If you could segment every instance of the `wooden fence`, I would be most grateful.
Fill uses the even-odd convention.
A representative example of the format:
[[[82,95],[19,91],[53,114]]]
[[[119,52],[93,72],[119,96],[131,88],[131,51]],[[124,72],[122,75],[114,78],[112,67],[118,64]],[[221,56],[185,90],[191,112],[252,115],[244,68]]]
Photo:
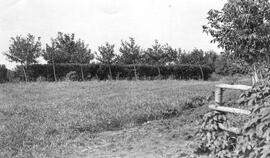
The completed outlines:
[[[229,89],[240,90],[244,91],[249,89],[253,87],[245,85],[236,85],[222,84],[218,84],[220,85],[216,85],[215,94],[215,104],[213,104],[209,105],[209,108],[218,111],[227,112],[240,114],[249,115],[252,113],[248,110],[223,106],[223,93],[225,89]],[[227,127],[220,123],[221,124],[218,124],[220,129],[224,130],[238,134],[242,133],[241,132],[241,129],[234,127]]]

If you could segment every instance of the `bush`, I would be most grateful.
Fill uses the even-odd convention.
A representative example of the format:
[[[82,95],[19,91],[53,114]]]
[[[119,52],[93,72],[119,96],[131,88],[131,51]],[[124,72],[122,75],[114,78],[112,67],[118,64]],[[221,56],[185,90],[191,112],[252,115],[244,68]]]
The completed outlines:
[[[81,66],[82,66],[84,70],[84,74],[87,80],[97,79],[102,80],[108,80],[109,72],[109,68],[107,65],[99,64],[82,64],[84,65],[76,64],[56,64],[55,67],[56,71],[56,75],[59,80],[65,79],[67,74],[72,71],[77,73],[75,74],[80,74]],[[199,65],[169,65],[165,66],[160,67],[162,79],[167,79],[171,78],[178,79],[201,79],[201,71]],[[27,70],[29,79],[34,81],[40,76],[44,76],[47,81],[54,81],[53,68],[51,64],[35,64],[29,66]],[[133,65],[111,65],[112,75],[112,79],[124,79],[131,80],[134,78]],[[147,79],[154,80],[158,75],[158,71],[157,67],[150,65],[136,65],[138,78],[142,80]],[[208,79],[213,71],[212,69],[207,66],[201,66],[204,74],[204,80]],[[81,75],[77,75],[75,80],[82,80]],[[19,66],[16,70],[20,70]],[[20,74],[19,72],[16,73]],[[70,79],[73,80],[75,79]]]
[[[229,157],[238,158],[250,157],[255,158],[266,158],[270,156],[270,100],[270,83],[267,79],[267,81],[262,81],[253,86],[252,88],[242,93],[239,98],[237,106],[244,107],[250,110],[251,114],[245,117],[238,117],[234,124],[242,125],[239,132],[235,133],[223,130],[220,125],[227,127],[234,125],[229,122],[229,119],[232,119],[231,115],[222,112],[212,111],[206,114],[205,115],[202,122],[201,128],[198,133],[199,137],[199,146],[198,151],[207,153],[214,157],[221,158],[225,158]]]
[[[220,81],[218,80],[222,79],[223,76],[215,73],[216,72],[212,73],[209,79],[209,81]]]
[[[8,71],[5,66],[6,65],[0,65],[0,83],[3,83],[8,81],[7,75]]]
[[[78,76],[76,72],[77,71],[72,71],[66,74],[66,80],[73,81],[77,81],[79,77]]]
[[[46,81],[46,78],[42,76],[39,76],[36,80],[36,81],[41,82]]]

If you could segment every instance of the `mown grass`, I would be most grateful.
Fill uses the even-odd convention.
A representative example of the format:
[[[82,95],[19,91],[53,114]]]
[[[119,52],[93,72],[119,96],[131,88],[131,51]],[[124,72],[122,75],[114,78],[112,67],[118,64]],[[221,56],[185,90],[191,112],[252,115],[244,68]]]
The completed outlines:
[[[56,83],[40,82],[26,84],[22,83],[13,84],[9,83],[0,85],[0,157],[54,157],[61,155],[69,141],[81,136],[82,133],[94,133],[109,130],[115,130],[129,127],[141,124],[147,121],[157,119],[162,119],[181,114],[181,112],[191,106],[194,99],[199,96],[205,96],[210,95],[213,90],[216,82],[162,80],[164,81],[122,81],[100,82],[96,81],[86,82],[62,82]]]

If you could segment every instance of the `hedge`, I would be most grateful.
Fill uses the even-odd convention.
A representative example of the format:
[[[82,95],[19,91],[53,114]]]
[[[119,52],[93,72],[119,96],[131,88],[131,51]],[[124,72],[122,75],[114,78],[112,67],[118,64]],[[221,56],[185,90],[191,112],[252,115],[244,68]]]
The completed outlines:
[[[3,83],[8,81],[8,80],[7,76],[8,70],[5,66],[6,65],[0,65],[0,83]]]
[[[81,66],[82,66],[85,78],[85,79],[89,80],[93,79],[106,80],[109,78],[109,66],[102,64],[57,64],[55,65],[57,80],[64,80],[67,74],[72,71],[76,72],[81,81]],[[204,66],[200,67],[197,65],[170,65],[166,66],[160,66],[161,73],[162,79],[166,79],[170,78],[175,79],[201,79],[201,67],[204,74],[204,80],[208,79],[213,71],[210,67]],[[27,71],[28,78],[33,81],[34,81],[41,77],[46,79],[48,81],[54,81],[53,70],[53,66],[50,64],[36,64],[28,66]],[[112,65],[111,67],[113,79],[125,79],[130,80],[134,78],[134,65]],[[137,75],[138,79],[146,79],[150,80],[158,78],[158,70],[156,66],[146,65],[135,65],[136,67]],[[18,66],[17,70],[18,72],[20,68]]]

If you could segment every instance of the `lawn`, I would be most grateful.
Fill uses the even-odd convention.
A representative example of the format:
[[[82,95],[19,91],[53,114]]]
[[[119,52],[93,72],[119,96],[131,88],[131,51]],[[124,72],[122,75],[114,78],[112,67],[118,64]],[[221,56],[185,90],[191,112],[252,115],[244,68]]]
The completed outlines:
[[[1,153],[0,157],[11,157],[15,156],[22,157],[52,157],[52,155],[61,155],[62,150],[69,141],[81,136],[84,133],[96,133],[104,131],[124,129],[140,125],[148,121],[162,119],[179,115],[193,103],[194,99],[207,96],[214,90],[214,85],[218,82],[196,81],[159,80],[161,81],[104,81],[100,82],[96,81],[86,82],[61,82],[55,83],[51,82],[19,83],[0,84],[0,149]]]

